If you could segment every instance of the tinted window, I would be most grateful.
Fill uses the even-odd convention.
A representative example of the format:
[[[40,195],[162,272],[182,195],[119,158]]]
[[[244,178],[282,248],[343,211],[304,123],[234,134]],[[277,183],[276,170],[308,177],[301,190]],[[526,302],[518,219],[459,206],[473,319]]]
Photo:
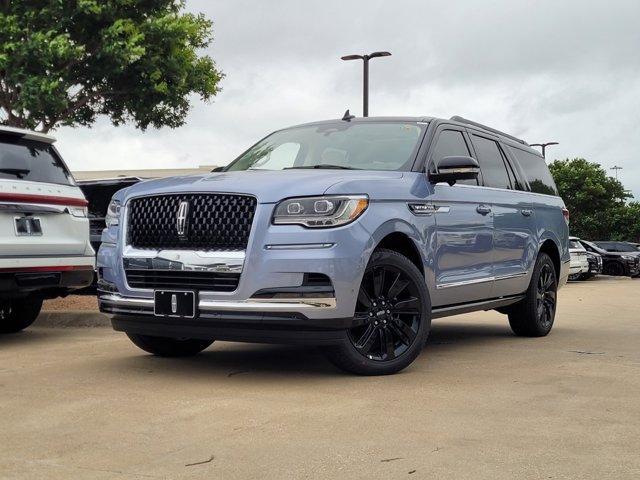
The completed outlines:
[[[495,141],[474,135],[473,136],[473,142],[476,150],[484,181],[484,185],[490,187],[510,189],[511,185],[503,157],[498,145]]]
[[[575,240],[570,240],[569,243],[569,247],[573,249],[578,249],[582,250],[583,248],[579,242]]]
[[[8,135],[0,135],[0,179],[22,180],[69,185],[74,185],[73,178],[57,154],[49,144],[22,139],[16,136]]]
[[[449,156],[470,156],[470,153],[462,132],[453,130],[444,130],[438,136],[432,156],[431,155],[434,167],[443,158]],[[460,183],[472,185],[476,185],[479,183],[475,179],[456,181]]]
[[[606,250],[612,252],[637,252],[637,250],[631,245],[624,242],[597,242],[597,245]]]
[[[512,147],[511,150],[523,170],[533,192],[551,195],[558,195],[557,187],[543,157],[517,148]]]
[[[229,166],[226,170],[244,170],[257,169],[280,170],[287,168],[313,167],[319,165],[329,165],[370,170],[409,170],[413,164],[417,148],[424,126],[414,123],[386,122],[340,122],[296,127],[275,132],[252,147]]]

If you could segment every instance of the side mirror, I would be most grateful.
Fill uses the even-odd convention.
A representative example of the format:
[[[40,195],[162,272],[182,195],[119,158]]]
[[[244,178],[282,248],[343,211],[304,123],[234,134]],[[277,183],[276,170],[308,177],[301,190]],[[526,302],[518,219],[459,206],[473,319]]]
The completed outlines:
[[[450,185],[454,185],[458,180],[476,179],[480,171],[479,163],[474,158],[466,156],[448,156],[441,159],[436,166],[437,171],[429,173],[429,179],[431,183],[447,182]]]

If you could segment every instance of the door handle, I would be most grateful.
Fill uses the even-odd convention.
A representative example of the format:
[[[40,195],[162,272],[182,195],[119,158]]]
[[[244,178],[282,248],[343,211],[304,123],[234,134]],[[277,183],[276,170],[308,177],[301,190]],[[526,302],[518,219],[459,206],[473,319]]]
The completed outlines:
[[[488,214],[492,211],[490,206],[489,206],[482,204],[480,205],[478,205],[476,209],[477,212],[483,215],[487,215]]]
[[[522,215],[527,217],[532,215],[532,210],[530,209],[522,209],[521,212]]]

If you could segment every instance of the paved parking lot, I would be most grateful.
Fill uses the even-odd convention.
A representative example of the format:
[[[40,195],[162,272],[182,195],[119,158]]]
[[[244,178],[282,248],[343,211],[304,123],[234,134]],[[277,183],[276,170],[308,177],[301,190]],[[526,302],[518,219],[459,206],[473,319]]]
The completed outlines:
[[[196,358],[175,360],[155,358],[136,349],[123,335],[104,328],[48,328],[36,325],[22,334],[0,337],[0,478],[41,478],[45,479],[232,478],[381,478],[520,478],[640,478],[640,280],[602,278],[586,283],[572,283],[562,290],[556,325],[549,338],[525,339],[512,336],[505,317],[494,312],[479,313],[435,321],[431,339],[422,356],[407,371],[392,377],[360,378],[339,373],[317,352],[295,347],[218,343]]]

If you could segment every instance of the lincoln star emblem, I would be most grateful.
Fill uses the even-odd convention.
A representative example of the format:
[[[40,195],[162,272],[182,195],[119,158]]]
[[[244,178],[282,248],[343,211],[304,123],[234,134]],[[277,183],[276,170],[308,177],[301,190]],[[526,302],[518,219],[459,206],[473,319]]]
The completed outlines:
[[[187,233],[188,226],[188,222],[189,202],[185,201],[181,201],[179,205],[176,220],[176,225],[177,233],[179,237],[185,237]]]

